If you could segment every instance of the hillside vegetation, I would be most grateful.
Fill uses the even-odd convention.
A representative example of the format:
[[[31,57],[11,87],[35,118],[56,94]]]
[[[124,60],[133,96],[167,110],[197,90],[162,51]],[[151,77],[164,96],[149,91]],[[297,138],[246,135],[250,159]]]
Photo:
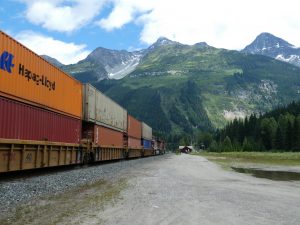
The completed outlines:
[[[258,117],[256,115],[252,115],[244,120],[238,120],[236,119],[219,131],[217,133],[214,141],[210,143],[210,150],[213,151],[283,151],[291,151],[300,152],[300,102],[296,103],[294,102],[285,107],[278,108],[272,111]]]
[[[244,54],[237,51],[232,51],[205,46],[191,46],[173,43],[150,49],[133,72],[128,76],[120,80],[105,80],[94,84],[106,94],[128,109],[129,113],[150,124],[157,132],[172,134],[186,133],[190,135],[202,131],[210,131],[216,128],[224,127],[228,121],[234,118],[242,118],[253,113],[265,112],[279,105],[283,105],[300,98],[300,68],[265,56]]]

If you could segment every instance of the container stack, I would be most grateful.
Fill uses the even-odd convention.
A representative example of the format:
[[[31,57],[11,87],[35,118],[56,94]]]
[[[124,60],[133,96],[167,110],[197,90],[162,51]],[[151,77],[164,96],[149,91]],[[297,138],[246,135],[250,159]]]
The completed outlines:
[[[82,84],[73,78],[51,64],[4,33],[0,32],[0,111],[0,138],[5,139],[27,140],[72,143],[79,143],[81,139],[81,135],[82,101]]]
[[[152,141],[152,128],[148,125],[146,123],[142,122],[142,143],[144,151],[144,155],[146,156],[151,155],[153,154]]]
[[[142,131],[142,123],[133,117],[128,114],[128,126],[127,130],[128,140],[128,148],[138,149],[142,149],[141,141]]]
[[[94,143],[100,146],[124,147],[124,135],[127,131],[127,111],[119,105],[99,91],[96,88],[89,84],[84,84],[83,89],[83,138],[91,140]]]

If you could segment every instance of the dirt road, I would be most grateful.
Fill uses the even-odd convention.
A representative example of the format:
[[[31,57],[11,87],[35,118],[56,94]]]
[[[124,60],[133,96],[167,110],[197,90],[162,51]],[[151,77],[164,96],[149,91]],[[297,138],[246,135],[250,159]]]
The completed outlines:
[[[290,225],[300,225],[300,182],[275,181],[257,178],[247,175],[225,170],[219,166],[199,156],[167,154],[167,155],[125,162],[120,170],[120,162],[102,167],[107,173],[99,181],[87,186],[81,186],[56,196],[36,199],[24,206],[20,206],[13,217],[0,219],[0,224],[40,224],[81,224],[130,225],[201,225],[211,224],[232,225],[259,225],[266,224],[279,225],[283,224]],[[87,168],[84,174],[98,171],[98,167]],[[59,173],[54,177],[62,175]],[[77,169],[74,173],[79,173]]]
[[[158,224],[164,225],[219,224],[227,225],[232,224],[249,224],[253,225],[266,224],[280,224],[295,225],[300,224],[300,182],[284,182],[255,178],[247,175],[225,170],[201,157],[186,155],[170,155],[157,162],[146,163],[136,174],[134,170],[127,176],[131,177],[128,181],[128,188],[121,193],[122,199],[112,206],[106,207],[99,215],[104,224],[128,224],[135,225]]]

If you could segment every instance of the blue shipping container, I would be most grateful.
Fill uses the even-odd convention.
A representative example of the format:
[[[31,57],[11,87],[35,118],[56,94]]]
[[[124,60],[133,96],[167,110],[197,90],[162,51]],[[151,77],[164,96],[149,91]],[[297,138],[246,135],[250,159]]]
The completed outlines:
[[[148,140],[143,139],[143,148],[146,149],[151,149],[151,142],[152,141]]]

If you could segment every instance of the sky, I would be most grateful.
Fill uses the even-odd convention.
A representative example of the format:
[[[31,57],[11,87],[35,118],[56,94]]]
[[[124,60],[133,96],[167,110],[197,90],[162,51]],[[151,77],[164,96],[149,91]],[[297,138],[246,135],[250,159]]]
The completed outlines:
[[[65,64],[71,64],[83,59],[97,47],[102,47],[112,49],[132,51],[146,48],[153,43],[161,36],[184,44],[193,44],[204,41],[214,47],[238,50],[242,49],[253,41],[257,35],[263,32],[268,32],[283,39],[300,48],[300,2],[296,0],[206,0],[0,0],[0,29],[19,41],[40,55],[45,54],[55,58]]]

